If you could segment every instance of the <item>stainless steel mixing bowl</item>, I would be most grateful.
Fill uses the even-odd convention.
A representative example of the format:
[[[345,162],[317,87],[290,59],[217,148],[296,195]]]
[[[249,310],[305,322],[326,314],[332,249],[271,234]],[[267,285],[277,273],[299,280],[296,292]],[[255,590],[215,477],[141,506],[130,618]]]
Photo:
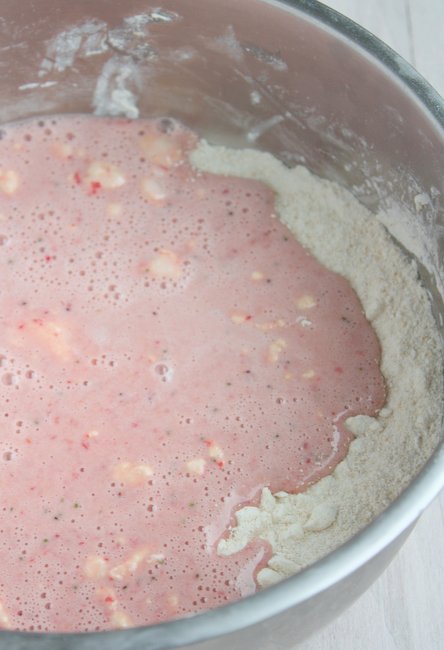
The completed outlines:
[[[0,11],[0,122],[46,113],[105,111],[131,116],[173,115],[213,141],[239,146],[254,146],[271,151],[289,164],[301,162],[320,175],[346,185],[372,209],[402,206],[391,221],[397,233],[402,222],[410,229],[414,252],[423,255],[422,276],[432,295],[437,322],[442,331],[444,311],[442,305],[444,228],[444,103],[421,76],[379,40],[344,17],[314,1],[234,0],[165,0],[161,7],[148,0],[2,0]],[[205,650],[227,648],[284,649],[307,637],[340,613],[376,579],[405,540],[419,515],[444,485],[444,450],[442,446],[417,478],[381,516],[348,543],[308,569],[278,585],[229,606],[189,618],[147,628],[86,635],[0,633],[0,647],[15,650],[22,648],[94,650],[142,650],[181,647]],[[416,196],[426,197],[419,212],[415,210]]]

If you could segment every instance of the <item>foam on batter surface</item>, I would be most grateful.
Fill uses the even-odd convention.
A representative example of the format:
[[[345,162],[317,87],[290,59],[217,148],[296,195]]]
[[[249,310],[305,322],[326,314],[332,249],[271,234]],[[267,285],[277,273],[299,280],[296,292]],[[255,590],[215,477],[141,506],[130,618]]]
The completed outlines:
[[[0,297],[2,327],[0,371],[4,423],[1,437],[3,515],[0,541],[3,571],[0,583],[0,622],[3,627],[36,630],[88,630],[147,624],[211,608],[254,592],[311,563],[348,538],[390,502],[425,461],[437,443],[441,393],[439,343],[426,294],[416,281],[416,270],[390,241],[382,227],[347,193],[300,168],[289,170],[267,154],[211,147],[171,119],[149,121],[68,116],[12,125],[2,132],[0,180],[0,262],[5,285]]]

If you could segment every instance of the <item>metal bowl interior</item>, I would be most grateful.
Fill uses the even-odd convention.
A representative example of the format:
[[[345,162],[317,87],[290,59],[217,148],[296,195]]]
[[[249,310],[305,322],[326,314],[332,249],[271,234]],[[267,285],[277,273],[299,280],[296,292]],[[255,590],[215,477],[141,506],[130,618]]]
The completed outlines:
[[[425,80],[394,52],[355,23],[314,1],[239,0],[207,0],[204,7],[195,0],[165,0],[160,8],[145,1],[71,0],[28,0],[25,12],[21,3],[3,0],[0,24],[0,123],[34,115],[65,112],[109,112],[130,117],[161,115],[174,116],[213,142],[239,147],[252,146],[269,151],[290,165],[302,163],[316,173],[348,187],[370,210],[386,210],[393,235],[419,260],[422,280],[431,294],[438,326],[443,333],[444,239],[444,103]],[[107,633],[83,635],[0,633],[0,648],[153,649],[180,647],[209,649],[289,647],[328,622],[363,592],[387,565],[420,514],[444,485],[444,450],[442,445],[418,477],[382,515],[345,545],[295,577],[237,603],[193,617],[146,628]],[[414,199],[419,193],[429,197],[428,207],[417,213]]]

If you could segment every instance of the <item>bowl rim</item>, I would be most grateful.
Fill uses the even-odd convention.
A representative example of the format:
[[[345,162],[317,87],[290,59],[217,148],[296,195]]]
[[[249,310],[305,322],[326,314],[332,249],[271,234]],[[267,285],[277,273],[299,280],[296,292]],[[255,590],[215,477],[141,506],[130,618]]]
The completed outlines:
[[[261,622],[307,600],[344,579],[379,553],[412,525],[423,511],[444,487],[444,443],[443,440],[422,470],[394,502],[368,525],[345,543],[311,566],[273,586],[235,602],[194,615],[149,626],[119,630],[79,633],[37,633],[1,630],[1,638],[18,638],[64,642],[70,637],[75,648],[76,643],[94,638],[106,645],[108,639],[116,645],[120,639],[125,640],[124,647],[128,647],[129,637],[141,644],[149,643],[149,647],[157,650],[187,646],[230,633]],[[355,46],[362,53],[370,55],[373,60],[394,75],[395,79],[411,91],[442,130],[444,140],[444,101],[427,80],[407,61],[372,33],[349,18],[316,0],[257,0],[316,23]]]

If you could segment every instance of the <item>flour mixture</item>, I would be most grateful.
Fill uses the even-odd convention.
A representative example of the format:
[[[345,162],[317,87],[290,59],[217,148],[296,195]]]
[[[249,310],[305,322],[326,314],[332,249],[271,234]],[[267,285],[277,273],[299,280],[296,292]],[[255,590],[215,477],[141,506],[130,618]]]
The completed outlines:
[[[441,364],[438,337],[425,291],[418,284],[414,264],[403,257],[376,219],[341,188],[312,176],[303,168],[288,170],[268,154],[211,147],[171,119],[137,120],[68,116],[39,119],[5,127],[0,142],[0,262],[2,275],[0,356],[2,521],[0,533],[0,623],[4,628],[49,631],[99,630],[155,623],[231,602],[278,581],[325,555],[376,516],[402,489],[431,454],[438,441]]]

